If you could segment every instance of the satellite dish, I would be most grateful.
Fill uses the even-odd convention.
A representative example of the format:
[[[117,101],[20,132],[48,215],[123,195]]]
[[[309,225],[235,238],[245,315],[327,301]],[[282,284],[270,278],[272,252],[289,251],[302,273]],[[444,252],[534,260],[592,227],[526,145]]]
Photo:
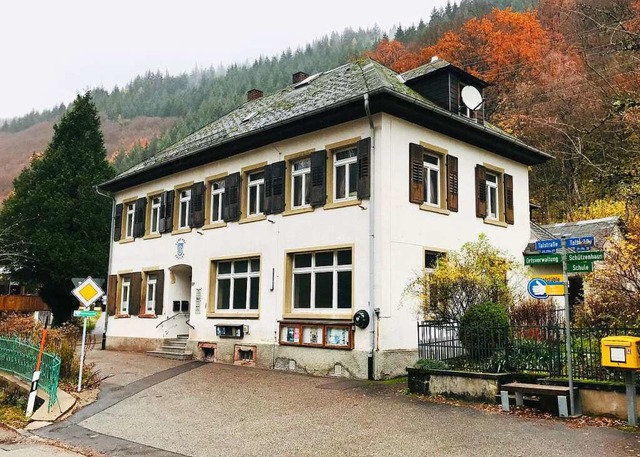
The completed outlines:
[[[482,96],[480,92],[473,86],[468,85],[463,88],[461,92],[461,96],[462,100],[466,107],[473,111],[479,108],[483,102]]]

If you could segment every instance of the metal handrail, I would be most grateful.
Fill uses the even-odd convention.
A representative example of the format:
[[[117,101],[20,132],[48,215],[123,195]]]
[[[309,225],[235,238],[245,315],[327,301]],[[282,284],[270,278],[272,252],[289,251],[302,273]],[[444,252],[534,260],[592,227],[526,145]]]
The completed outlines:
[[[169,317],[163,321],[158,324],[157,324],[155,328],[157,328],[161,325],[167,322],[168,321],[173,319],[179,315],[184,314],[186,313],[177,312],[179,313],[174,314],[173,316]]]
[[[195,326],[194,328],[190,323],[190,319],[187,319],[186,323],[185,321],[186,325],[187,325],[193,329],[195,330]]]

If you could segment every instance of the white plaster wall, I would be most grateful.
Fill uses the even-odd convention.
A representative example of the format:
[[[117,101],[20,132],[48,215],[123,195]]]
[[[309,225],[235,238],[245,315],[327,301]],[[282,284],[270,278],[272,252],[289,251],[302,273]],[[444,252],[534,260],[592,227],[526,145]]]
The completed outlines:
[[[216,341],[215,324],[249,324],[249,334],[236,342],[245,344],[256,343],[273,343],[283,311],[285,252],[289,250],[346,244],[353,245],[354,295],[354,311],[368,306],[368,260],[369,254],[368,231],[368,212],[357,206],[331,209],[317,208],[312,212],[286,216],[281,214],[269,215],[268,219],[244,224],[233,222],[224,227],[177,235],[165,234],[155,239],[140,239],[127,243],[114,243],[111,270],[113,274],[160,268],[165,270],[164,315],[156,319],[144,319],[136,317],[118,319],[111,317],[109,323],[109,336],[136,336],[146,338],[162,337],[161,329],[154,329],[161,320],[173,314],[171,303],[173,296],[168,268],[179,263],[192,266],[191,312],[190,323],[196,330],[190,330],[190,339]],[[205,177],[225,172],[234,173],[242,168],[265,161],[271,163],[281,160],[287,155],[312,149],[317,150],[325,149],[327,145],[352,138],[370,136],[368,122],[361,120],[284,141],[122,191],[116,195],[117,202],[159,191],[170,189],[181,183],[202,181]],[[209,294],[210,258],[257,254],[261,256],[259,319],[206,318]],[[369,348],[368,332],[357,330],[355,341],[356,349]],[[176,244],[181,238],[185,241],[183,258],[176,259]],[[196,314],[196,291],[200,287],[202,299],[200,313]]]
[[[424,261],[424,248],[438,250],[457,250],[464,242],[476,240],[480,233],[485,233],[493,245],[510,253],[518,262],[522,262],[522,252],[530,237],[529,218],[528,170],[527,166],[386,114],[381,118],[381,137],[377,143],[375,164],[377,185],[376,218],[376,305],[381,311],[379,344],[381,350],[388,349],[415,348],[417,344],[416,322],[419,316],[419,304],[416,299],[405,293],[406,286],[422,271]],[[419,143],[422,141],[443,148],[458,158],[459,182],[459,212],[446,215],[420,210],[418,205],[409,202],[409,143]],[[502,227],[487,224],[475,215],[475,165],[486,163],[505,169],[514,179],[514,225]]]

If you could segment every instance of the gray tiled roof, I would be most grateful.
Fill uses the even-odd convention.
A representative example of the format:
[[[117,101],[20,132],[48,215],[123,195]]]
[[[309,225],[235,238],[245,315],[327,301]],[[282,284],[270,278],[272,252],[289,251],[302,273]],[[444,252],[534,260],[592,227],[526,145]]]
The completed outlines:
[[[407,71],[401,74],[401,75],[405,81],[409,81],[445,67],[452,65],[447,61],[440,59],[438,59],[413,69]]]
[[[532,222],[531,225],[531,235],[530,242],[524,252],[526,254],[533,254],[538,252],[535,249],[535,241],[554,238],[559,238],[563,235],[567,235],[571,237],[595,236],[595,247],[601,250],[608,237],[620,235],[622,222],[619,216],[605,218],[553,224],[540,226]]]
[[[418,105],[434,111],[445,112],[445,111],[406,85],[399,74],[370,58],[364,58],[359,60],[310,77],[307,84],[298,84],[290,85],[279,91],[245,103],[238,108],[189,135],[144,161],[121,173],[109,182],[118,181],[143,171],[196,154],[207,149],[232,142],[239,139],[301,119],[330,108],[336,108],[358,99],[362,99],[364,95],[383,91],[414,102]],[[468,124],[473,128],[481,128],[514,143],[528,148],[542,155],[546,155],[526,145],[516,138],[487,123],[483,127],[461,117],[455,121]],[[437,61],[437,65],[448,64],[444,61]],[[415,70],[425,71],[423,66]]]

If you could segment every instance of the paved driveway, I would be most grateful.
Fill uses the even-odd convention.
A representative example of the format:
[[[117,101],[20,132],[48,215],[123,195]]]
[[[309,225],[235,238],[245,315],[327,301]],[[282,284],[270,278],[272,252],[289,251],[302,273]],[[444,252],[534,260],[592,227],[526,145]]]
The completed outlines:
[[[153,368],[153,360],[143,355],[127,354],[130,359],[156,373],[144,378],[145,370],[134,376],[133,382],[123,385],[110,384],[106,381],[99,401],[74,416],[71,421],[44,429],[42,434],[101,450],[109,455],[208,456],[216,455],[243,456],[281,455],[286,456],[334,455],[374,456],[405,455],[428,456],[607,456],[640,455],[639,436],[607,428],[571,428],[559,421],[531,420],[469,408],[430,403],[401,393],[402,385],[385,385],[305,376],[273,371],[194,362]],[[102,365],[117,371],[118,352],[107,352],[99,355],[110,360]]]

